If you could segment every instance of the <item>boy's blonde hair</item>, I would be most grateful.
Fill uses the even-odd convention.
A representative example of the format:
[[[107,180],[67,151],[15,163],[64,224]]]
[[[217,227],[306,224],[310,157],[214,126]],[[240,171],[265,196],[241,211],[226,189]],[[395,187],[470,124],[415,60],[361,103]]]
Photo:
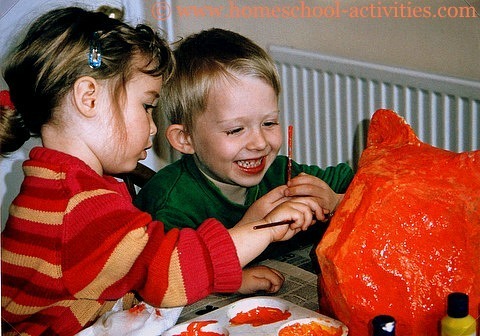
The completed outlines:
[[[257,77],[264,81],[273,88],[278,99],[280,92],[280,82],[278,73],[273,61],[266,51],[249,39],[237,33],[223,29],[213,28],[190,36],[180,42],[174,53],[176,60],[176,70],[172,78],[161,89],[160,109],[161,113],[166,113],[168,119],[171,124],[182,124],[187,134],[191,132],[195,119],[205,111],[209,93],[213,86],[221,80],[230,79],[234,80],[237,75]]]

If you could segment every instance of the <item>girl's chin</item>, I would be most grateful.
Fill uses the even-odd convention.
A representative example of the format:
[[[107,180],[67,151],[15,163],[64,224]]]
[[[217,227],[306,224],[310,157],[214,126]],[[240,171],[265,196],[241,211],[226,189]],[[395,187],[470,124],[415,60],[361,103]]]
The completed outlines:
[[[131,172],[136,168],[138,161],[136,160],[130,160],[132,161],[124,162],[120,167],[123,173],[127,173]]]
[[[147,152],[148,151],[144,150],[140,153],[139,160],[145,160],[147,157]]]

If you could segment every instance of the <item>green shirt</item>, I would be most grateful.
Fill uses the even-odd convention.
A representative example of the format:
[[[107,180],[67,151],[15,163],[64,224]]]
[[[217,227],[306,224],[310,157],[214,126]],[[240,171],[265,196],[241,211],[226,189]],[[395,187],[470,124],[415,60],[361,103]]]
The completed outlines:
[[[158,171],[140,191],[134,203],[141,209],[150,213],[154,218],[163,221],[166,231],[176,227],[188,227],[196,229],[206,218],[217,218],[225,227],[230,228],[240,221],[251,204],[274,188],[286,183],[286,169],[288,158],[284,156],[278,156],[267,171],[259,185],[248,188],[244,205],[232,202],[223,195],[219,188],[209,181],[197,167],[192,155],[184,155],[181,159]],[[353,170],[345,163],[324,169],[314,166],[302,165],[292,161],[292,176],[296,176],[301,172],[316,176],[324,181],[337,193],[344,193],[353,177]],[[297,233],[296,241],[304,241],[307,235],[303,238]]]

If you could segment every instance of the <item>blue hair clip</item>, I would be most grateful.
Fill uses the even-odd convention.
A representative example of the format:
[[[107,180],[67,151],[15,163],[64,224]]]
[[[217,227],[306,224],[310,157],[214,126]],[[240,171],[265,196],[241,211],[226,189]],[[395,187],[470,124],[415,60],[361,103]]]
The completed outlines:
[[[96,31],[98,32],[94,32],[93,37],[90,43],[90,48],[88,56],[88,63],[91,68],[96,69],[100,67],[102,63],[102,55],[101,50],[99,46],[98,39],[99,41],[99,34],[100,32]]]

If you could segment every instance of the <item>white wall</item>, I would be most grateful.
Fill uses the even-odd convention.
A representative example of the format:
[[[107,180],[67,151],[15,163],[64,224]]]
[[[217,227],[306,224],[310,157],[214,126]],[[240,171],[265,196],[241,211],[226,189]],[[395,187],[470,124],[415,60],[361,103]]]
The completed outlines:
[[[476,7],[476,12],[480,13],[480,0],[446,0],[434,1],[412,0],[407,1],[395,0],[363,0],[349,1],[343,0],[303,1],[304,5],[312,8],[316,6],[340,8],[340,18],[244,18],[241,14],[234,17],[211,17],[207,10],[205,16],[181,17],[179,10],[175,6],[223,6],[222,16],[228,16],[232,7],[240,8],[246,14],[253,13],[253,7],[301,6],[302,0],[280,0],[274,1],[256,0],[217,1],[209,0],[196,1],[186,0],[176,0],[172,10],[175,34],[180,37],[206,28],[217,27],[231,29],[250,37],[264,47],[274,44],[376,63],[457,77],[480,80],[480,18],[398,18],[381,18],[357,19],[348,17],[350,10],[371,4],[385,6],[405,6],[404,14],[408,16],[408,5],[411,9],[416,6],[431,6],[432,13],[442,6],[452,7],[451,12],[467,6],[467,2]]]

